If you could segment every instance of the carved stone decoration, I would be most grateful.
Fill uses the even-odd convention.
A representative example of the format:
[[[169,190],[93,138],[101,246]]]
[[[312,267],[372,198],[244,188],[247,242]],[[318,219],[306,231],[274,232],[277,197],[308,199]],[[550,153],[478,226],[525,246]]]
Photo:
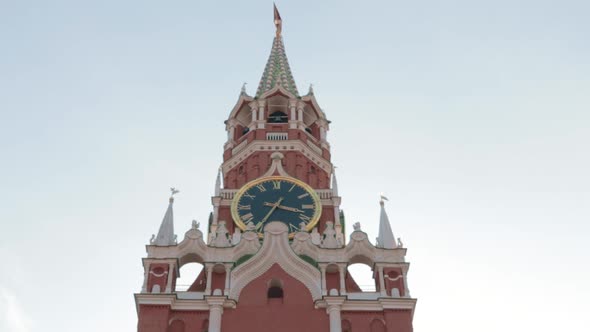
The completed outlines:
[[[300,231],[305,232],[306,232],[306,228],[307,226],[305,222],[301,222],[299,225],[300,229]]]
[[[246,231],[254,231],[255,229],[256,228],[254,223],[252,222],[250,222],[246,224]]]
[[[241,234],[241,230],[238,228],[237,227],[232,237],[232,245],[236,245],[240,242],[242,233]]]
[[[319,270],[302,259],[293,251],[289,245],[288,232],[287,226],[281,222],[271,222],[265,226],[264,242],[257,254],[257,259],[251,259],[233,269],[231,273],[232,286],[229,296],[230,299],[238,300],[242,289],[249,283],[263,274],[275,264],[277,264],[287,273],[303,283],[309,290],[313,299],[317,300],[321,298],[321,276]]]
[[[318,231],[317,227],[316,227],[312,230],[311,235],[311,242],[315,245],[321,245],[321,237]]]
[[[357,222],[353,224],[353,227],[354,231],[361,231],[361,226],[360,222]]]
[[[326,222],[326,227],[323,234],[323,238],[321,243],[321,247],[324,248],[340,248],[341,246],[337,239],[336,235],[336,231],[335,231],[333,222],[329,221]]]
[[[226,222],[224,221],[220,221],[217,228],[216,232],[215,237],[212,242],[212,246],[215,247],[219,247],[221,248],[226,247],[230,247],[231,245],[229,233],[226,227]]]

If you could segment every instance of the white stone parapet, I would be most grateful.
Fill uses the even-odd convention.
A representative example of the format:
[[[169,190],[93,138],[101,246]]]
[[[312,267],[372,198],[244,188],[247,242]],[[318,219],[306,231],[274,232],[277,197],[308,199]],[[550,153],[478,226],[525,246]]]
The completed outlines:
[[[266,138],[267,140],[280,141],[284,141],[288,140],[288,133],[284,132],[269,132],[267,133],[266,134]]]

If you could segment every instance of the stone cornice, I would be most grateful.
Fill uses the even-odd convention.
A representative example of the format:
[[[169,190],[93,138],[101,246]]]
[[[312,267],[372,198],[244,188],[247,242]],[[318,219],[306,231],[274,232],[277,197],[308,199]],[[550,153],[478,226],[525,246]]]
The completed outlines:
[[[376,300],[352,300],[346,299],[341,302],[341,312],[352,311],[350,312],[359,311],[368,311],[372,312],[388,310],[406,310],[411,311],[413,317],[413,315],[417,300],[410,298],[380,298]],[[330,297],[324,297],[324,298],[315,302],[315,308],[326,308],[333,302]]]
[[[330,174],[332,169],[332,164],[317,152],[310,146],[302,141],[298,140],[272,141],[260,140],[255,140],[243,148],[235,155],[223,163],[222,168],[224,174],[230,171],[248,157],[256,152],[276,152],[274,151],[285,152],[294,151],[302,153],[311,161],[323,170]]]

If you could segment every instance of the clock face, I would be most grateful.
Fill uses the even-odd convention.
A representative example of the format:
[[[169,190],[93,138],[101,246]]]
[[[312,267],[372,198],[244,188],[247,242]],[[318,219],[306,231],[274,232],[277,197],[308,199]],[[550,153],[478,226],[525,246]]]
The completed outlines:
[[[266,223],[273,221],[280,221],[288,224],[290,236],[301,229],[301,223],[305,224],[305,231],[311,230],[319,220],[321,213],[321,202],[313,188],[301,181],[287,177],[277,176],[259,178],[248,183],[234,196],[231,208],[232,216],[237,225],[244,231],[251,222],[259,234],[263,234],[263,228]]]

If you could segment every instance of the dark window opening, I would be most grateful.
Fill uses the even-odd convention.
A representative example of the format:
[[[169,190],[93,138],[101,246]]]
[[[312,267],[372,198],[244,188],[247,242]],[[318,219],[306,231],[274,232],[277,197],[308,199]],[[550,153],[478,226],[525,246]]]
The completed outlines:
[[[306,127],[305,130],[307,132],[310,134],[314,134],[312,132],[312,129],[308,127]]]
[[[281,287],[273,286],[268,289],[267,296],[269,298],[283,298],[283,290]]]
[[[286,113],[279,111],[277,111],[273,113],[268,117],[268,123],[287,123],[288,121],[288,117]]]
[[[244,129],[243,127],[242,134],[243,135],[247,134],[250,130],[250,129],[249,127],[245,127]]]

